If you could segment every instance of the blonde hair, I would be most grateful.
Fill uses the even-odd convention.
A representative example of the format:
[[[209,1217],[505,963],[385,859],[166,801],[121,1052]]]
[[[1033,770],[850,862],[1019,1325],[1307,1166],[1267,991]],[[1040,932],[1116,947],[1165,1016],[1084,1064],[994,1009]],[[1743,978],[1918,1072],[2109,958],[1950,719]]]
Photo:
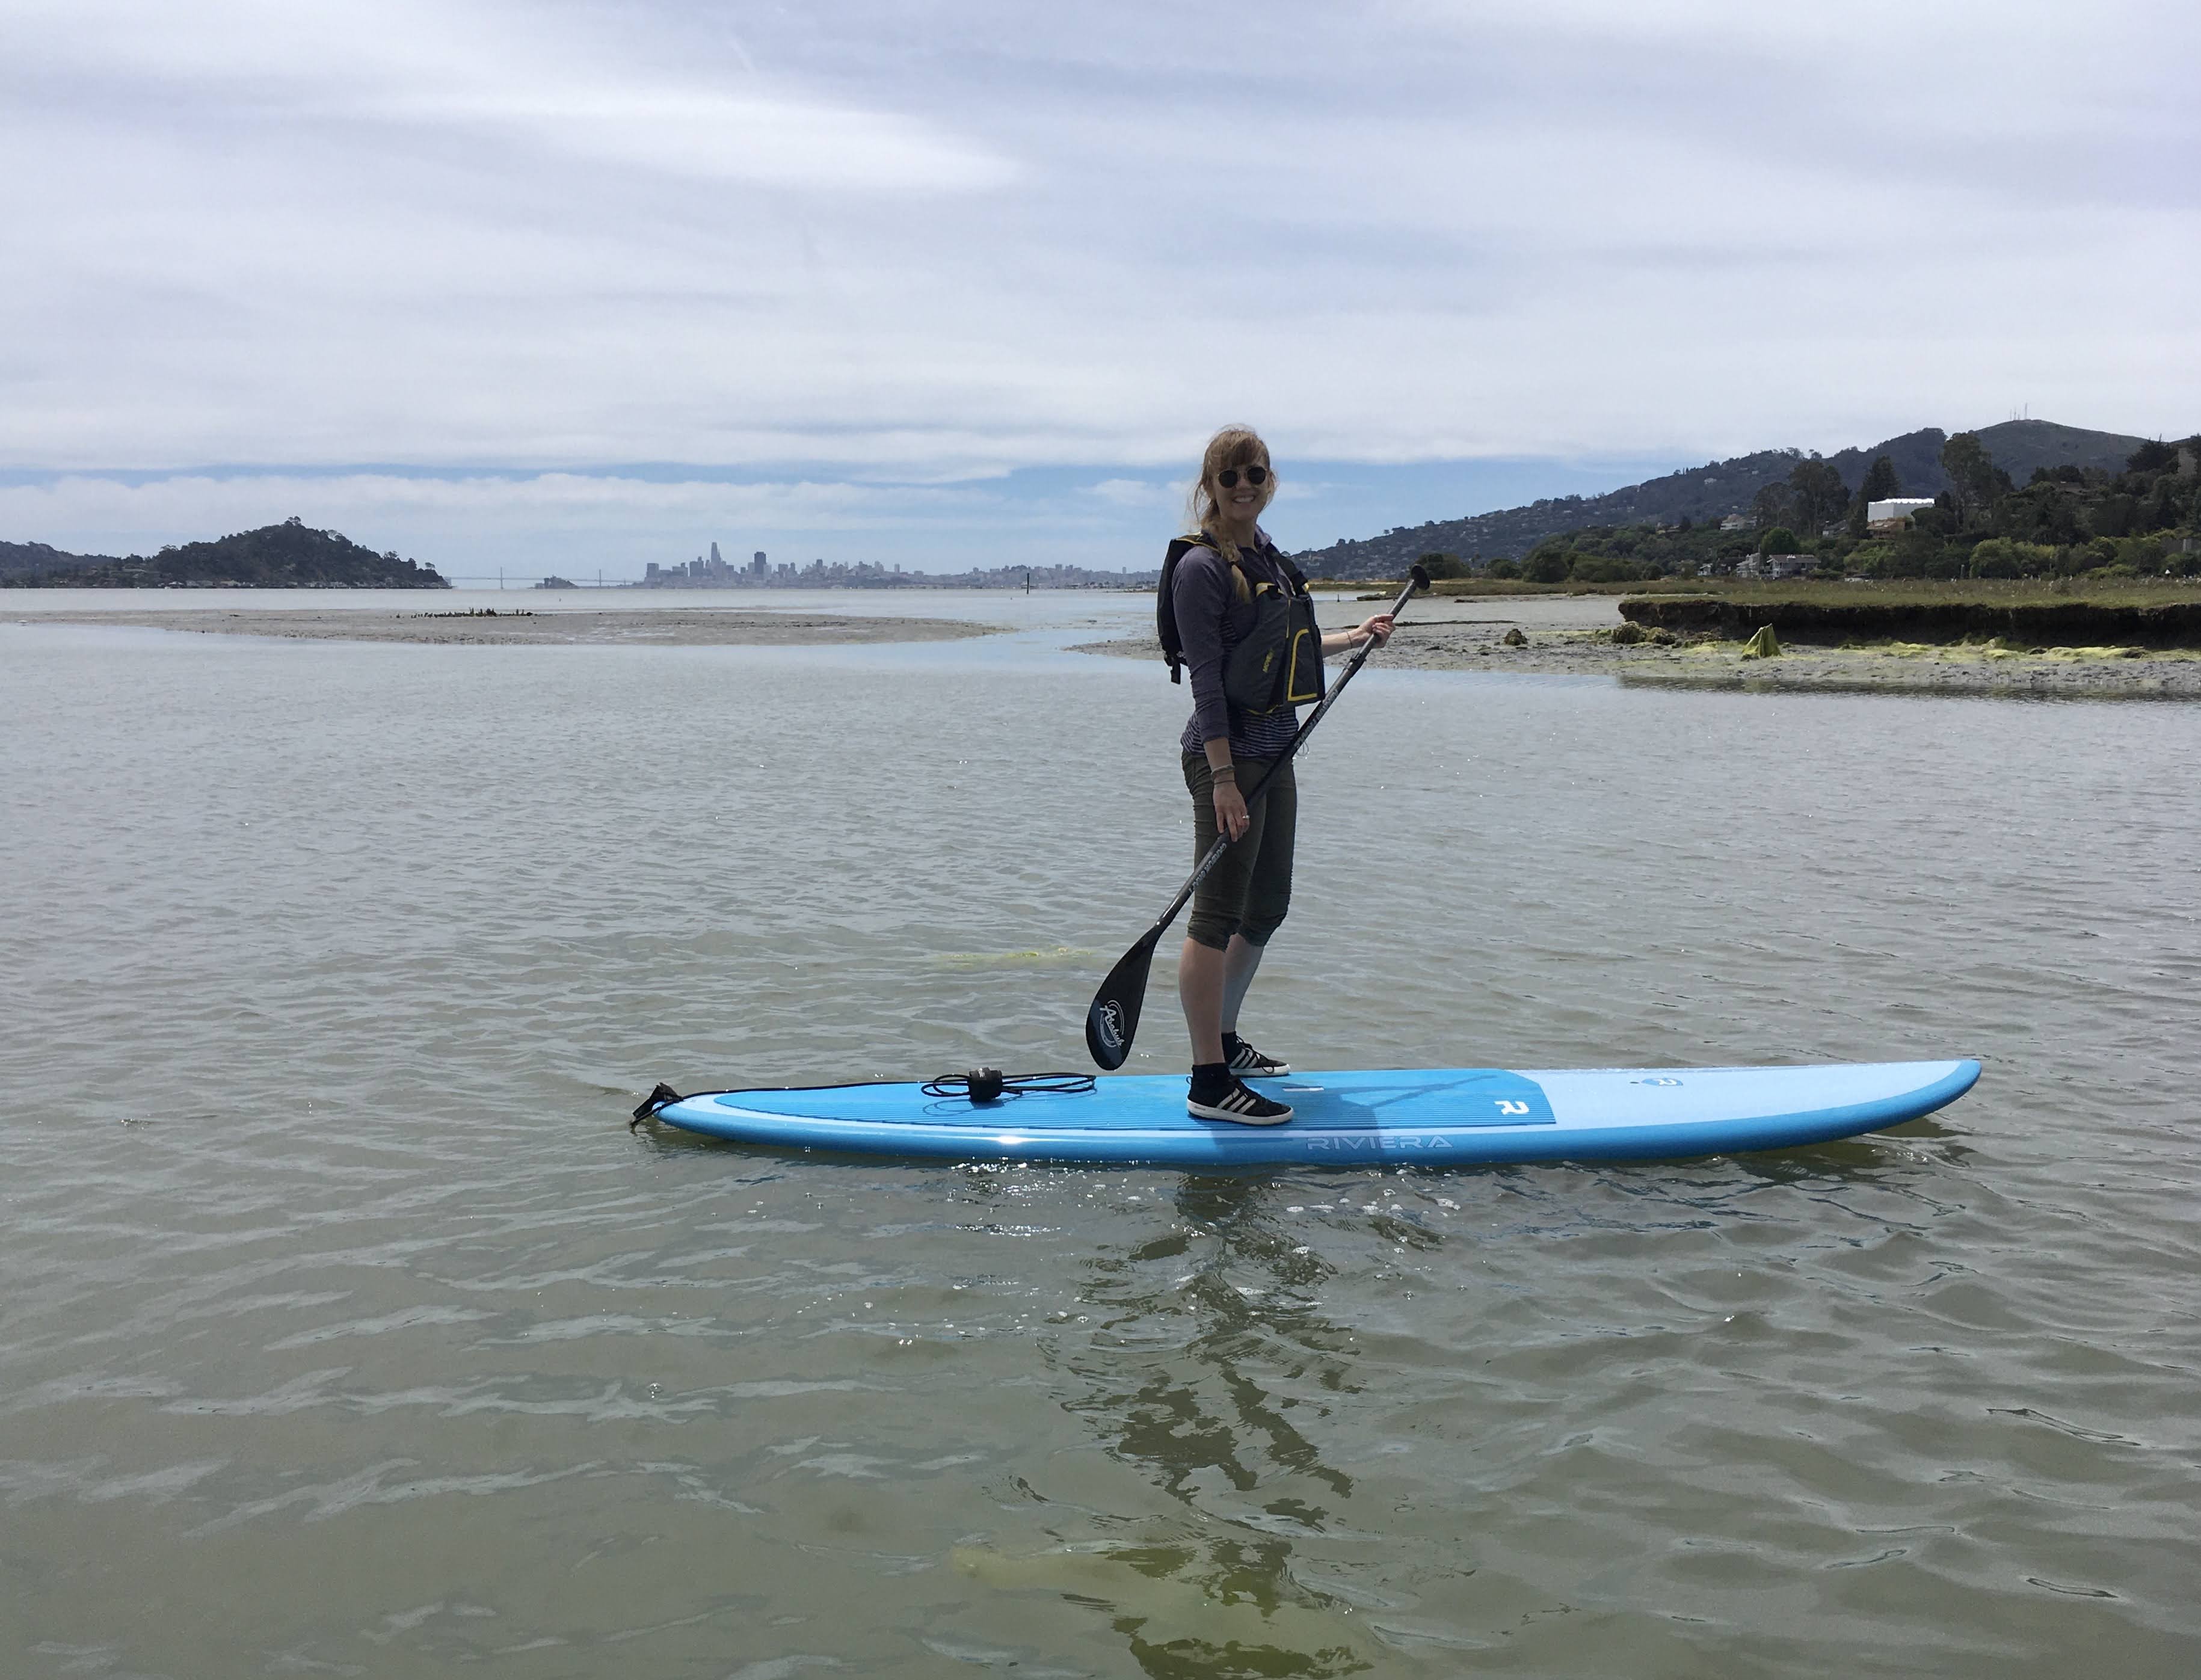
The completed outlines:
[[[1215,493],[1217,476],[1224,470],[1258,464],[1269,470],[1268,481],[1259,488],[1256,517],[1269,505],[1278,485],[1266,444],[1252,427],[1230,425],[1216,432],[1205,448],[1200,475],[1188,496],[1189,530],[1211,535],[1226,562],[1236,572],[1239,560],[1237,547],[1221,527],[1220,509]],[[1241,594],[1246,587],[1241,577],[1237,584]]]

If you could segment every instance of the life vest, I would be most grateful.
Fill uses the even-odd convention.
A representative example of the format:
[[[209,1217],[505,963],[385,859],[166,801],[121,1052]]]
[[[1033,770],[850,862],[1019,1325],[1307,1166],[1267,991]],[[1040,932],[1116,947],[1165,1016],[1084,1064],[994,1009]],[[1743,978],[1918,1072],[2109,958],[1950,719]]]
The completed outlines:
[[[1231,569],[1255,608],[1254,622],[1225,661],[1224,690],[1229,703],[1244,713],[1260,716],[1282,707],[1318,701],[1324,690],[1321,637],[1304,575],[1271,544],[1265,552],[1287,580],[1286,587],[1252,577],[1233,561]],[[1182,683],[1183,643],[1174,610],[1173,587],[1176,569],[1184,553],[1197,546],[1223,550],[1214,538],[1203,532],[1174,537],[1168,546],[1161,572],[1157,603],[1157,628],[1172,683]]]

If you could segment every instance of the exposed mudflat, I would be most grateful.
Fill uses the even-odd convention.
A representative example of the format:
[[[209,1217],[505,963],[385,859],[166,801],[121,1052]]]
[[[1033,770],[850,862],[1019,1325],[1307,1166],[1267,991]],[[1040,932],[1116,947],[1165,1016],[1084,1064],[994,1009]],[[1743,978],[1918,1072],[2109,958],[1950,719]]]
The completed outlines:
[[[1618,677],[1623,683],[1742,688],[1756,690],[1871,690],[2023,695],[2201,698],[2201,652],[2092,648],[2022,652],[1973,644],[1942,646],[1893,643],[1854,648],[1793,647],[1773,657],[1746,658],[1740,642],[1615,644],[1609,629],[1579,626],[1596,608],[1546,614],[1528,610],[1544,604],[1532,598],[1476,602],[1490,617],[1431,619],[1410,608],[1390,645],[1372,659],[1392,668]],[[1149,637],[1084,644],[1078,651],[1159,660],[1159,643]],[[1509,631],[1521,634],[1522,645],[1506,644]]]
[[[847,616],[696,608],[468,612],[307,609],[244,610],[181,609],[38,614],[19,622],[152,628],[220,634],[357,642],[519,645],[637,645],[690,646],[833,644],[948,640],[991,634],[992,626],[954,620]]]

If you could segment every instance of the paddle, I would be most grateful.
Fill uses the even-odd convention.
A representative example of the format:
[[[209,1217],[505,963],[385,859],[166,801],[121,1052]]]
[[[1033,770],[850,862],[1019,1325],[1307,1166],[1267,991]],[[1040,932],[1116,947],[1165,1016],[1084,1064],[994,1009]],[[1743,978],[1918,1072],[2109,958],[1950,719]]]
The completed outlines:
[[[1143,937],[1127,951],[1100,985],[1089,1007],[1085,1030],[1087,1046],[1096,1065],[1111,1072],[1124,1065],[1138,1025],[1153,956],[1159,939],[1233,842],[1220,833],[1166,909]],[[1262,797],[1275,771],[1293,758],[1363,664],[1376,643],[1372,637],[1356,647],[1345,667],[1283,750],[1245,796],[1249,811]],[[1394,619],[1414,593],[1429,589],[1430,579],[1418,563],[1390,610]]]

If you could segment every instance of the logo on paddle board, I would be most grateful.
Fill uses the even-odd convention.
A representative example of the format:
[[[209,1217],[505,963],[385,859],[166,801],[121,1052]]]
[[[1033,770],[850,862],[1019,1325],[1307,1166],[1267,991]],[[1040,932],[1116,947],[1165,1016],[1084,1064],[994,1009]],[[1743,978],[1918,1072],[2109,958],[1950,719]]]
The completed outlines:
[[[1092,1023],[1095,1034],[1104,1047],[1112,1051],[1120,1049],[1124,1043],[1123,1018],[1119,1005],[1113,999],[1097,1005],[1093,1011]]]
[[[1308,1152],[1357,1153],[1387,1153],[1413,1150],[1449,1150],[1458,1148],[1453,1140],[1441,1134],[1382,1133],[1357,1136],[1347,1134],[1307,1135],[1303,1144]]]

